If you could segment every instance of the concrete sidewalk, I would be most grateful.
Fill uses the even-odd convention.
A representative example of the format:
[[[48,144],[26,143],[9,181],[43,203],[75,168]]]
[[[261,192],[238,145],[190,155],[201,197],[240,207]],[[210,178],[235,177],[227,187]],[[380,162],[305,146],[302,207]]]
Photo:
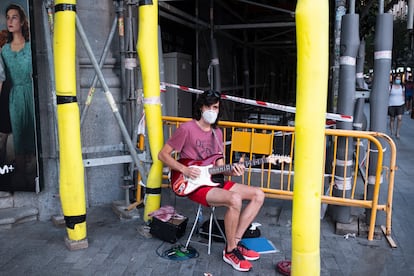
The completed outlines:
[[[191,244],[199,252],[199,257],[183,261],[172,261],[158,256],[173,245],[141,234],[143,224],[142,220],[120,220],[109,206],[91,207],[87,213],[88,240],[89,244],[87,249],[75,251],[68,251],[63,240],[67,235],[64,227],[57,227],[51,221],[41,222],[37,221],[20,224],[10,229],[0,230],[0,275],[155,275],[203,275],[208,272],[214,275],[279,275],[275,268],[277,262],[291,258],[291,225],[292,205],[290,201],[267,199],[256,221],[261,223],[262,236],[272,241],[280,252],[263,254],[260,260],[253,262],[253,269],[248,273],[234,271],[228,264],[224,263],[221,256],[223,243],[213,242],[211,255],[207,255],[207,246]],[[345,239],[343,235],[335,235],[335,224],[326,216],[321,222],[321,232],[320,243],[321,275],[414,275],[414,191],[413,187],[414,171],[414,139],[414,121],[408,115],[404,115],[400,139],[396,141],[398,152],[393,205],[392,236],[398,247],[393,250],[384,237],[373,241],[368,241],[365,236]],[[197,205],[184,198],[177,198],[167,191],[163,191],[162,204],[175,205],[179,211],[190,218],[191,225]],[[188,226],[185,236],[178,241],[183,244],[190,230]],[[220,218],[222,210],[218,211]]]

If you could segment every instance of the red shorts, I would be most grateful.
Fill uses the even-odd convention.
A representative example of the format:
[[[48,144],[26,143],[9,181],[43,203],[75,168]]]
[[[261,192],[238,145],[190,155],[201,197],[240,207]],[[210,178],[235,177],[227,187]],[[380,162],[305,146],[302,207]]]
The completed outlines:
[[[188,194],[188,198],[192,200],[205,206],[209,207],[209,205],[206,199],[207,193],[212,189],[217,187],[207,186],[206,186],[198,189],[189,195]],[[226,190],[230,190],[233,186],[235,183],[236,182],[229,181],[225,181],[223,186],[222,189]]]

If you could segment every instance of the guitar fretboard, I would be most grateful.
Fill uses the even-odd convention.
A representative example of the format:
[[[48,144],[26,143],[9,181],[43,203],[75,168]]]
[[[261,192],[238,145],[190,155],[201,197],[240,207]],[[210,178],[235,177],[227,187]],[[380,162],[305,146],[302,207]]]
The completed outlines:
[[[235,164],[228,164],[221,166],[217,166],[213,167],[208,170],[210,174],[210,175],[221,174],[219,173],[229,172],[233,169],[234,165]],[[268,158],[266,157],[267,158],[255,159],[246,161],[238,163],[234,163],[236,164],[240,164],[241,163],[246,167],[250,166],[250,165],[254,166],[256,165],[260,165],[268,162]]]

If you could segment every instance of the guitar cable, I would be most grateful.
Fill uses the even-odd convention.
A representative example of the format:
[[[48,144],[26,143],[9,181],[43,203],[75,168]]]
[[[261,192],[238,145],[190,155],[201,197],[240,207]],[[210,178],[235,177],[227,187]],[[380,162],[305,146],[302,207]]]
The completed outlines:
[[[160,248],[165,244],[164,240],[156,249],[156,254],[160,257],[165,259],[177,261],[181,261],[199,257],[199,255],[198,251],[194,248],[190,246],[186,247],[180,243],[176,244],[169,249],[165,250],[164,252],[160,253]],[[175,195],[174,198],[174,210],[176,210],[177,199],[177,195]]]
[[[198,251],[194,248],[190,246],[186,247],[180,244],[177,244],[161,253],[160,254],[160,249],[163,245],[166,242],[162,242],[158,248],[156,250],[157,255],[165,259],[177,261],[181,261],[199,257],[199,255]]]

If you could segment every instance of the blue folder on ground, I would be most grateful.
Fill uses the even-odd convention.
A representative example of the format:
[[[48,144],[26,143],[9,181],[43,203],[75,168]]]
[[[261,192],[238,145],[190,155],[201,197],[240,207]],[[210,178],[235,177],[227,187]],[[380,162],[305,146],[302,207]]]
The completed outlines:
[[[273,243],[267,239],[262,237],[257,237],[259,238],[245,238],[240,241],[248,248],[262,254],[279,252],[279,250],[275,247]]]

